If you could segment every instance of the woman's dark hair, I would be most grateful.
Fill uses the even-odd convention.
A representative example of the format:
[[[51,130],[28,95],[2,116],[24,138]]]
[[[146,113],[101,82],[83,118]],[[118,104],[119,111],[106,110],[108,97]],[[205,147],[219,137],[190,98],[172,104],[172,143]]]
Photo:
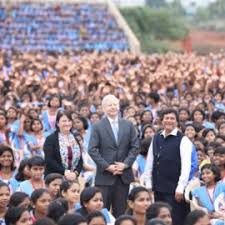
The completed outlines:
[[[80,198],[80,203],[84,208],[84,203],[86,203],[90,201],[97,193],[101,193],[101,190],[99,188],[95,187],[89,187],[85,188],[81,193]]]
[[[10,198],[8,207],[10,208],[13,207],[17,207],[27,198],[29,198],[29,195],[23,192],[16,192],[12,194]]]
[[[20,98],[22,102],[24,96],[28,96],[29,98],[29,102],[32,102],[33,99],[31,93],[27,91],[26,91],[22,93]]]
[[[32,224],[34,225],[57,225],[53,220],[47,217],[45,217],[40,219],[39,219]]]
[[[68,204],[67,200],[66,200],[63,198],[59,198],[50,203],[49,207],[48,208],[47,217],[51,218],[53,220],[57,223],[60,218],[67,213],[69,207]]]
[[[10,106],[6,112],[6,116],[8,112],[11,108],[12,109],[16,112],[16,119],[18,115],[18,111],[16,107],[12,106]]]
[[[141,139],[140,146],[140,154],[144,156],[146,156],[148,152],[152,139],[151,137],[147,138],[146,138],[142,140]]]
[[[141,111],[140,118],[142,124],[144,122],[143,119],[144,114],[147,112],[151,113],[152,120],[153,120],[153,115],[151,111],[152,110],[144,110],[142,113]],[[153,121],[151,121],[151,122],[152,122]]]
[[[30,169],[34,166],[41,166],[45,167],[45,161],[42,157],[38,156],[33,156],[33,157],[29,159],[28,164],[28,166]]]
[[[10,192],[9,186],[5,183],[6,182],[1,181],[0,182],[0,188],[5,187],[7,187]]]
[[[41,188],[39,189],[37,189],[32,192],[31,196],[31,200],[33,204],[36,204],[37,200],[45,193],[49,193],[47,189]]]
[[[49,186],[50,183],[57,179],[61,179],[62,181],[63,177],[61,174],[57,173],[52,173],[48,174],[45,178],[45,185],[48,186]]]
[[[81,116],[78,116],[76,119],[80,120],[82,122],[84,130],[87,130],[89,126],[88,122],[86,118]]]
[[[86,217],[88,225],[94,218],[98,218],[101,217],[104,221],[106,225],[107,223],[107,222],[103,214],[99,211],[94,211],[96,212],[93,212],[87,215],[89,216]]]
[[[217,141],[218,139],[222,139],[224,143],[225,141],[225,135],[223,135],[217,134],[215,140],[215,142],[219,143]]]
[[[184,107],[180,108],[178,112],[179,112],[179,115],[181,111],[185,111],[188,115],[188,119],[186,120],[190,120],[190,115],[191,115],[189,110],[190,109]]]
[[[89,116],[89,120],[92,116],[97,115],[99,118],[100,120],[101,117],[98,112],[91,112]]]
[[[214,95],[215,98],[216,95],[220,95],[220,96],[223,100],[224,96],[224,92],[220,91],[216,91]]]
[[[85,223],[86,221],[86,219],[82,216],[80,214],[74,213],[73,214],[69,214],[65,215],[62,217],[60,219],[58,223],[58,225],[79,225],[81,223]]]
[[[128,196],[128,200],[132,201],[133,202],[138,198],[139,194],[139,193],[144,192],[145,192],[149,193],[148,189],[142,186],[137,186],[139,187],[134,187],[130,192]]]
[[[204,101],[202,101],[198,103],[196,107],[197,109],[201,109],[205,111],[207,108],[207,103]],[[207,118],[209,115],[207,110],[206,113]]]
[[[62,107],[62,98],[58,95],[52,95],[51,97],[50,95],[47,105],[49,107],[51,107],[51,103],[52,99],[57,98],[59,101],[59,108]]]
[[[6,225],[13,225],[17,223],[17,222],[20,218],[24,212],[28,211],[28,209],[20,207],[11,207],[10,209],[9,207],[5,215],[5,221]]]
[[[115,222],[115,225],[121,225],[123,221],[129,220],[130,221],[134,224],[132,225],[137,225],[137,221],[133,216],[129,215],[122,215],[118,217]]]
[[[200,142],[204,147],[204,150],[206,148],[207,144],[206,140],[205,139],[201,137],[196,137],[198,138],[194,138],[196,139],[193,141],[196,146],[196,149],[198,147],[196,143],[196,142]]]
[[[132,202],[133,202],[138,198],[140,193],[142,192],[146,192],[149,193],[148,189],[142,186],[137,186],[139,187],[134,187],[130,192],[128,196],[128,200]],[[126,211],[126,214],[129,215],[133,215],[133,210],[130,208],[129,207]],[[150,197],[150,194],[149,195]]]
[[[225,147],[221,146],[219,146],[219,147],[215,149],[214,154],[216,154],[225,155]]]
[[[223,118],[225,115],[225,113],[220,111],[214,111],[212,114],[211,118],[212,122],[216,123],[218,119],[219,120],[222,116]]]
[[[4,116],[5,120],[6,120],[6,124],[7,124],[7,120],[6,113],[0,111],[0,116]],[[1,108],[1,110],[2,110],[2,109]]]
[[[191,118],[194,122],[194,116],[195,112],[200,112],[202,114],[203,118],[204,121],[206,119],[206,115],[204,111],[201,109],[198,108],[193,110],[191,116]]]
[[[16,173],[15,179],[20,182],[24,181],[25,180],[24,171],[25,167],[28,166],[29,159],[28,158],[24,158],[26,159],[23,159],[20,163],[17,174]]]
[[[69,111],[63,110],[59,110],[56,116],[56,118],[55,127],[57,131],[60,131],[58,126],[59,120],[60,122],[61,117],[66,116],[72,123],[72,119],[71,112]]]
[[[207,155],[208,153],[208,151],[212,149],[215,151],[215,149],[221,146],[222,145],[216,142],[212,142],[208,144],[205,149]]]
[[[147,124],[143,126],[142,130],[142,134],[141,139],[144,139],[144,135],[146,130],[149,128],[151,128],[155,133],[155,130],[152,125],[148,124]]]
[[[88,101],[88,99],[84,99],[83,101],[82,99],[78,105],[78,108],[79,112],[80,112],[82,108],[87,107],[89,110],[90,107]]]
[[[155,103],[158,103],[160,100],[160,95],[156,92],[152,92],[148,94],[148,97],[154,100]]]
[[[12,171],[16,169],[15,165],[14,167],[15,160],[13,151],[11,147],[7,145],[3,144],[1,144],[0,147],[0,157],[4,152],[8,152],[11,153],[13,159],[12,163],[11,168]],[[0,169],[1,171],[1,167],[2,167],[0,163]]]
[[[31,119],[38,119],[39,114],[38,110],[35,109],[35,108],[31,108],[28,110],[28,114]],[[33,118],[31,114],[31,113],[33,110],[36,114],[37,112],[37,117]]]
[[[146,225],[167,225],[165,223],[162,219],[158,218],[154,218],[154,219],[149,220]]]
[[[218,123],[218,130],[219,130],[221,126],[225,124],[225,121],[220,121],[222,122]]]
[[[198,220],[207,215],[203,210],[194,210],[188,214],[185,220],[184,225],[195,225],[198,221]]]
[[[152,204],[151,204],[147,211],[146,216],[147,219],[149,220],[155,218],[157,218],[160,212],[161,208],[167,208],[171,213],[172,209],[171,207],[168,203],[162,202],[158,201],[160,202],[156,202]]]
[[[62,192],[67,192],[69,188],[70,190],[71,187],[74,183],[79,185],[80,184],[76,181],[72,181],[64,180],[60,186],[60,192],[62,195]]]
[[[169,108],[167,109],[166,109],[162,111],[161,110],[160,116],[162,121],[164,117],[164,116],[168,114],[174,114],[176,118],[177,123],[179,123],[179,117],[178,113],[175,109]]]
[[[0,108],[0,115],[4,115],[7,120],[6,115],[6,110],[4,108]]]
[[[202,135],[204,138],[205,138],[210,131],[214,133],[215,137],[216,135],[216,133],[214,129],[210,128],[207,128],[203,130]]]
[[[195,131],[197,135],[197,131],[195,125],[192,123],[186,123],[184,127],[183,128],[183,132],[185,132],[188,127],[192,127]]]
[[[204,169],[208,169],[212,171],[215,176],[215,182],[217,182],[221,180],[221,175],[220,170],[216,165],[212,164],[205,164],[201,169],[201,174],[202,174]]]
[[[41,126],[41,130],[43,130],[43,125],[42,121],[38,118],[34,118],[36,119],[32,119],[31,122],[30,127],[30,131],[33,131],[32,127],[33,125],[36,121],[40,122]]]

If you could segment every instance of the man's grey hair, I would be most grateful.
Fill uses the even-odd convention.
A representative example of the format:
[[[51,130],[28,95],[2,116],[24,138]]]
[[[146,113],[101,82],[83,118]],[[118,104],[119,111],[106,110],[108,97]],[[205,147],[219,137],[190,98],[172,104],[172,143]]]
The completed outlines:
[[[111,100],[116,100],[119,104],[119,99],[115,96],[111,94],[109,94],[105,96],[104,97],[102,100],[102,106],[103,108],[105,104],[106,105],[107,102]]]

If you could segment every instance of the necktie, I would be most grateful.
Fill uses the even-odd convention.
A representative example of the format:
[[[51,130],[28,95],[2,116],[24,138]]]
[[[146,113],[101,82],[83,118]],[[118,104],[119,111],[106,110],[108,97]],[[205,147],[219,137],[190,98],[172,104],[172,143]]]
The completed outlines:
[[[116,140],[117,143],[118,141],[118,128],[117,123],[118,122],[114,121],[112,123],[112,128],[114,136]]]

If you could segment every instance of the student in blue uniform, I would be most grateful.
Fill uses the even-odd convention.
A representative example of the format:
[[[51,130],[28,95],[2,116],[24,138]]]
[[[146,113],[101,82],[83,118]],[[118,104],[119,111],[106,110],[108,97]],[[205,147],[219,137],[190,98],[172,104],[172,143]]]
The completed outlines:
[[[34,156],[29,160],[28,165],[30,172],[31,178],[20,183],[19,189],[17,190],[24,192],[30,196],[35,189],[45,188],[45,183],[43,178],[45,167],[45,163],[44,159],[39,156]]]

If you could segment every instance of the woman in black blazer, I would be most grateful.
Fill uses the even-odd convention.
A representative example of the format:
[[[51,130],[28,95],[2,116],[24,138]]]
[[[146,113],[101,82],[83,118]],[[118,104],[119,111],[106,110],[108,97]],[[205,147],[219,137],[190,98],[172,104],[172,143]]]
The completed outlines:
[[[56,131],[47,137],[44,145],[44,149],[46,165],[46,176],[50,173],[59,173],[65,176],[69,180],[73,180],[77,178],[82,168],[83,162],[81,154],[81,148],[78,142],[74,136],[71,131],[72,125],[72,121],[71,114],[67,111],[60,110],[56,117]]]

